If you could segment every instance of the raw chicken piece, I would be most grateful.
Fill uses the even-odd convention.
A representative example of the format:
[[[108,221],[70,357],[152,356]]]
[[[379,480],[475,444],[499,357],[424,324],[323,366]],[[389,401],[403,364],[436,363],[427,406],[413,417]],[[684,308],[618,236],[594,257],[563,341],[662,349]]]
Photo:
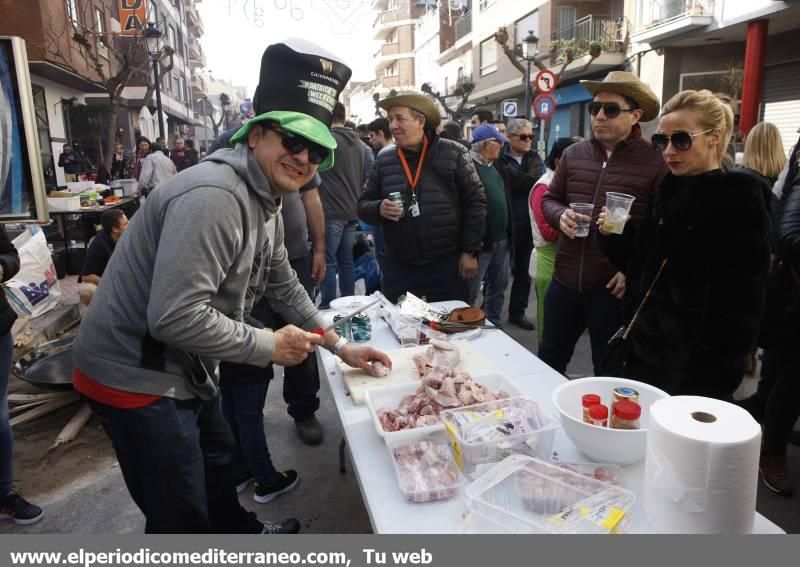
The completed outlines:
[[[446,394],[440,391],[436,396],[435,400],[441,407],[450,408],[460,407],[462,405],[460,399],[456,396]]]
[[[449,376],[444,379],[440,388],[439,387],[440,393],[445,394],[449,396],[456,396],[457,392],[456,390],[455,379],[451,376]]]
[[[462,388],[460,392],[458,393],[458,397],[461,402],[463,406],[469,405],[473,403],[473,398],[471,389]]]
[[[412,357],[417,373],[420,378],[424,377],[426,373],[429,368],[429,361],[424,354],[418,353]]]
[[[383,363],[379,361],[372,362],[372,375],[375,377],[382,378],[388,376],[391,370],[383,364]]]

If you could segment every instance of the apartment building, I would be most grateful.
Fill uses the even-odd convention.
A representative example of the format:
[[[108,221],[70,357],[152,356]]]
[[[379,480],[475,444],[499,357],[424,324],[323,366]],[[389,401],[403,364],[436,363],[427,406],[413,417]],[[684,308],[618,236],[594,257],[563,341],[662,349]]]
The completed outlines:
[[[741,115],[740,129],[745,133],[759,120],[774,122],[780,128],[786,152],[797,142],[797,130],[800,125],[800,61],[797,54],[797,31],[800,27],[800,7],[796,3],[764,0],[689,0],[678,2],[653,2],[646,0],[626,0],[626,14],[632,23],[632,65],[664,101],[682,89],[707,89],[732,95],[737,102],[737,114]],[[745,71],[745,60],[752,57],[752,66]]]
[[[373,9],[376,13],[373,25],[373,38],[378,44],[374,57],[376,76],[378,83],[376,90],[383,98],[392,89],[401,90],[415,88],[415,29],[417,19],[425,12],[428,5],[435,5],[435,0],[374,0]]]

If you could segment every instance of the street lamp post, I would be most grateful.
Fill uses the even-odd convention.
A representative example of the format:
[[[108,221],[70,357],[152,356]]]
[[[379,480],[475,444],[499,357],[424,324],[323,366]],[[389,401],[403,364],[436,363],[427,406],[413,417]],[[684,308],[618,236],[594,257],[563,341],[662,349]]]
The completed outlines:
[[[158,122],[159,134],[162,139],[165,137],[163,122],[162,106],[159,75],[159,66],[158,62],[161,54],[160,43],[162,33],[152,21],[148,26],[144,33],[148,52],[153,64]]]
[[[531,62],[535,57],[539,39],[534,34],[530,29],[528,35],[523,39],[521,47],[522,51],[522,56],[526,61],[525,107],[525,115],[531,118],[532,95],[531,86]]]
[[[228,123],[228,111],[231,102],[230,98],[227,94],[223,93],[220,96],[220,104],[222,108],[224,124],[225,126],[225,130],[227,131],[229,126]]]

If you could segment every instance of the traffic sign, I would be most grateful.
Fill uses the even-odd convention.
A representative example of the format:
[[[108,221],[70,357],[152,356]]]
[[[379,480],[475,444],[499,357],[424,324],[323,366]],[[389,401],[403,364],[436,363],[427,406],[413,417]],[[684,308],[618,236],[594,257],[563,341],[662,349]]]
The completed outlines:
[[[537,91],[543,94],[548,94],[553,92],[557,86],[558,80],[556,76],[552,71],[546,69],[540,71],[536,76],[534,82]]]
[[[556,104],[553,98],[546,94],[544,94],[537,97],[534,102],[533,107],[535,115],[541,120],[549,119],[554,113],[556,109]]]
[[[513,99],[507,99],[502,101],[503,116],[508,117],[515,117],[519,114],[518,111],[518,105],[517,100]]]

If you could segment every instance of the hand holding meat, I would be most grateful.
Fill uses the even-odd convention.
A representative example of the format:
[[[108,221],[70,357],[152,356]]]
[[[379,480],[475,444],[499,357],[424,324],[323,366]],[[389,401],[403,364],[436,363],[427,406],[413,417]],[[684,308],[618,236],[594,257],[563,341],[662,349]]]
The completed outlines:
[[[274,363],[284,366],[294,366],[299,364],[305,360],[310,353],[314,352],[316,345],[321,345],[323,341],[322,337],[313,333],[306,332],[299,328],[293,325],[287,325],[274,333],[275,343],[272,359]]]
[[[385,369],[391,370],[392,366],[391,360],[386,354],[368,346],[358,346],[351,344],[346,344],[338,354],[342,361],[352,367],[361,369],[366,373],[372,376],[379,377],[385,377],[388,373]]]
[[[393,221],[399,221],[402,215],[403,210],[401,206],[394,202],[388,199],[384,199],[380,205],[380,213],[382,217],[388,220]]]

